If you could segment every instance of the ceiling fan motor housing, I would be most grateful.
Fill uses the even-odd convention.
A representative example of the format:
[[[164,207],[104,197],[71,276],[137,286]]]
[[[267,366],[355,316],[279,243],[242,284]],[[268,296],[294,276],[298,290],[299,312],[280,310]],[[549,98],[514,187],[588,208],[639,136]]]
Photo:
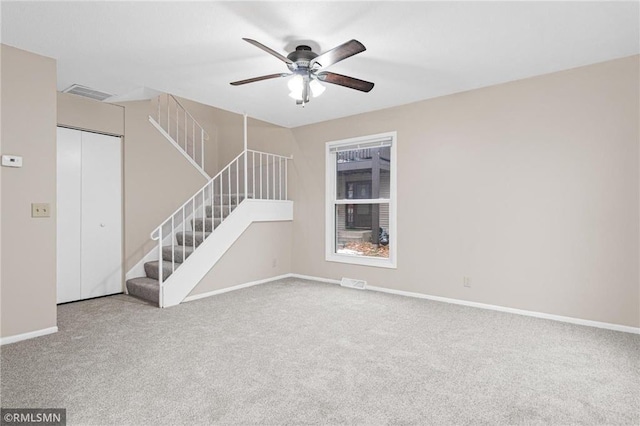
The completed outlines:
[[[309,68],[309,64],[311,60],[317,57],[318,55],[312,51],[310,47],[305,45],[298,45],[295,51],[292,52],[286,57],[295,63],[295,65],[287,64],[290,70],[294,71],[301,68]]]

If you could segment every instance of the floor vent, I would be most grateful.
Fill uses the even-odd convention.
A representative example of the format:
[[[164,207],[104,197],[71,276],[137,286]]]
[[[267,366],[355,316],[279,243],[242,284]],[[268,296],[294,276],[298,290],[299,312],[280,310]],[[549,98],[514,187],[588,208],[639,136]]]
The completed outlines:
[[[352,279],[343,277],[340,283],[341,286],[346,287],[358,289],[365,289],[367,284],[367,282],[363,280]]]
[[[69,93],[85,97],[96,100],[102,101],[114,95],[103,92],[84,86],[78,84],[74,84],[63,90],[64,93]]]

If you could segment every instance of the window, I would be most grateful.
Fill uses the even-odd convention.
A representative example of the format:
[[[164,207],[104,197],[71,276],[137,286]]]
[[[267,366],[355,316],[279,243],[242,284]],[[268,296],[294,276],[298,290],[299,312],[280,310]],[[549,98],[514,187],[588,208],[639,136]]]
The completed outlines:
[[[372,266],[395,268],[397,243],[396,226],[396,132],[380,134],[326,143],[326,260]]]

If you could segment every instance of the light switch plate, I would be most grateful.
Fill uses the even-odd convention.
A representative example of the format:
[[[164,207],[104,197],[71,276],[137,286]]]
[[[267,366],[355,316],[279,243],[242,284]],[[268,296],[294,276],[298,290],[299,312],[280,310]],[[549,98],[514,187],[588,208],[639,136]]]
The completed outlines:
[[[32,203],[31,206],[32,213],[32,217],[50,217],[50,204],[48,203]]]
[[[22,167],[22,157],[20,156],[8,155],[2,155],[2,166],[9,167]]]

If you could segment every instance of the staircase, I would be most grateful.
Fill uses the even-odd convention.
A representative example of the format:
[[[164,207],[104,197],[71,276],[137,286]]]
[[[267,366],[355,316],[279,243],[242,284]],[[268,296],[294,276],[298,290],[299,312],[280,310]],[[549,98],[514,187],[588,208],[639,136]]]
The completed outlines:
[[[205,218],[190,219],[190,231],[181,230],[175,233],[175,240],[167,244],[163,244],[161,249],[162,261],[156,260],[144,263],[145,276],[131,279],[127,281],[127,291],[131,295],[159,304],[160,280],[161,275],[165,281],[170,277],[177,268],[181,266],[190,255],[210,236],[212,231],[219,226],[226,217],[238,206],[235,202],[229,208],[220,204],[205,206]],[[237,195],[233,194],[232,199],[237,201]],[[162,272],[159,270],[162,264]]]
[[[158,241],[155,258],[144,263],[145,276],[128,279],[125,285],[129,294],[149,301],[161,307],[177,305],[185,298],[252,222],[293,220],[293,203],[289,201],[287,191],[288,157],[251,150],[244,150],[151,233],[152,240]]]

